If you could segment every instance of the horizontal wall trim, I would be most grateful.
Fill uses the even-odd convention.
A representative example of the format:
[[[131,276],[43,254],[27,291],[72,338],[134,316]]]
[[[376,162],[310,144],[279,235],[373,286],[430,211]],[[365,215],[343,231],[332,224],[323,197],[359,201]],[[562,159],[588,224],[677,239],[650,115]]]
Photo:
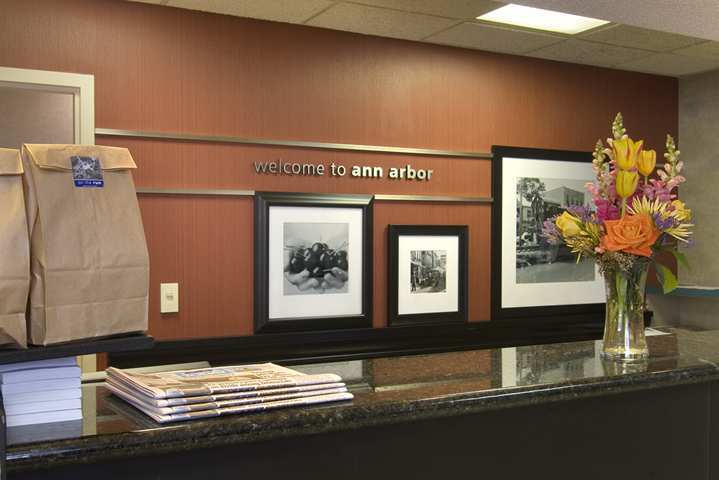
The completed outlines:
[[[444,150],[353,144],[264,139],[248,138],[229,136],[218,136],[174,133],[164,132],[150,132],[118,129],[96,128],[94,133],[99,136],[111,136],[150,139],[175,140],[186,142],[221,143],[234,143],[238,144],[272,146],[330,150],[388,153],[425,156],[475,158],[475,159],[492,159],[491,153],[477,152],[467,152]]]
[[[488,197],[475,197],[453,196],[413,195],[374,194],[374,199],[378,201],[395,201],[418,202],[439,202],[462,203],[492,203],[494,198]]]
[[[255,191],[251,190],[211,189],[173,189],[151,188],[137,188],[137,193],[143,195],[166,195],[189,196],[254,196]],[[438,202],[461,203],[492,203],[493,199],[489,197],[440,196],[424,195],[403,195],[377,194],[372,197],[378,201],[395,201],[418,202]]]
[[[251,190],[215,189],[173,189],[151,188],[137,188],[136,190],[138,194],[151,195],[170,195],[193,196],[254,196],[255,192]]]

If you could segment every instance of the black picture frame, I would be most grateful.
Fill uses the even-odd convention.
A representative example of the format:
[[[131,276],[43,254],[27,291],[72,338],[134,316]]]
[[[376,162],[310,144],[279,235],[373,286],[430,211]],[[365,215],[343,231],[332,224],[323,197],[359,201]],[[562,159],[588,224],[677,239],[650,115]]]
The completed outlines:
[[[468,226],[464,225],[388,225],[388,323],[389,327],[416,325],[438,325],[466,323],[468,319]],[[406,314],[399,314],[400,264],[399,239],[403,236],[418,236],[457,237],[458,241],[457,264],[457,293],[458,307],[457,311]]]
[[[492,146],[492,222],[491,249],[492,253],[491,278],[491,304],[492,320],[529,320],[537,322],[560,323],[564,321],[575,321],[578,317],[593,322],[603,321],[605,302],[585,303],[573,303],[569,296],[566,304],[527,306],[506,308],[502,304],[502,261],[506,254],[506,245],[503,245],[503,215],[503,186],[504,158],[586,163],[592,164],[592,152],[529,148],[508,146]],[[588,182],[594,178],[587,178]]]
[[[290,192],[255,192],[254,238],[254,278],[255,282],[254,309],[254,321],[255,333],[298,332],[372,327],[372,211],[373,197],[368,195],[296,193]],[[333,316],[270,318],[269,263],[269,253],[270,210],[274,207],[308,207],[326,209],[346,208],[359,209],[362,215],[361,278],[362,285],[361,310],[358,314]]]

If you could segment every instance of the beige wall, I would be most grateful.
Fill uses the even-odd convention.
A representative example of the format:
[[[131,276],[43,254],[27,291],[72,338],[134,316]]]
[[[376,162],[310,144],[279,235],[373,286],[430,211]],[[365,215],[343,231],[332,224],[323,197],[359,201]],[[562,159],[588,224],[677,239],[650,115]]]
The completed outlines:
[[[681,284],[694,284],[704,286],[719,286],[719,257],[716,248],[719,231],[719,200],[717,194],[719,183],[719,102],[719,70],[681,79],[679,83],[679,147],[685,164],[686,184],[680,188],[681,197],[694,212],[697,226],[695,230],[695,244],[690,247],[683,249],[692,268],[688,270],[680,267],[679,276]],[[719,298],[699,298],[677,297],[681,325],[711,328],[719,328]]]
[[[8,87],[0,87],[0,147],[17,148],[24,143],[58,143],[67,144],[74,143],[74,99],[71,93],[48,92],[39,90]]]

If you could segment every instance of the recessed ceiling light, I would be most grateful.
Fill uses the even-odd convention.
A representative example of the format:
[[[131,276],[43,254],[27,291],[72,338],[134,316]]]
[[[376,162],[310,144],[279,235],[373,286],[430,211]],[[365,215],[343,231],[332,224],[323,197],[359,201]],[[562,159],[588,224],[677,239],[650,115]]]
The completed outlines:
[[[477,17],[478,20],[482,20],[530,28],[573,35],[609,23],[608,21],[579,16],[559,12],[511,4],[509,4]]]

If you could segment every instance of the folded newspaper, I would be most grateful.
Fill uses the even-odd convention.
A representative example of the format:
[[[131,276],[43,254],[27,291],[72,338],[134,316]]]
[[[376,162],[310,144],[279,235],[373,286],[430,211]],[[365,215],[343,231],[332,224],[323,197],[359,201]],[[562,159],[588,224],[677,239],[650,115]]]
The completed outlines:
[[[159,399],[142,395],[141,400],[154,408],[158,408],[189,405],[199,403],[203,404],[236,400],[246,400],[275,395],[280,395],[297,394],[301,396],[315,395],[319,391],[335,388],[341,388],[345,387],[345,383],[341,382],[332,382],[334,383],[319,384],[285,388],[269,389],[235,392],[230,393]],[[140,397],[133,391],[131,387],[108,377],[106,384],[107,386],[122,390],[136,397]]]
[[[339,376],[334,374],[323,374],[309,375],[270,363],[253,365],[233,366],[144,374],[126,371],[110,367],[107,371],[107,388],[112,392],[160,423],[266,410],[293,406],[314,404],[352,399],[353,395],[349,392]]]

